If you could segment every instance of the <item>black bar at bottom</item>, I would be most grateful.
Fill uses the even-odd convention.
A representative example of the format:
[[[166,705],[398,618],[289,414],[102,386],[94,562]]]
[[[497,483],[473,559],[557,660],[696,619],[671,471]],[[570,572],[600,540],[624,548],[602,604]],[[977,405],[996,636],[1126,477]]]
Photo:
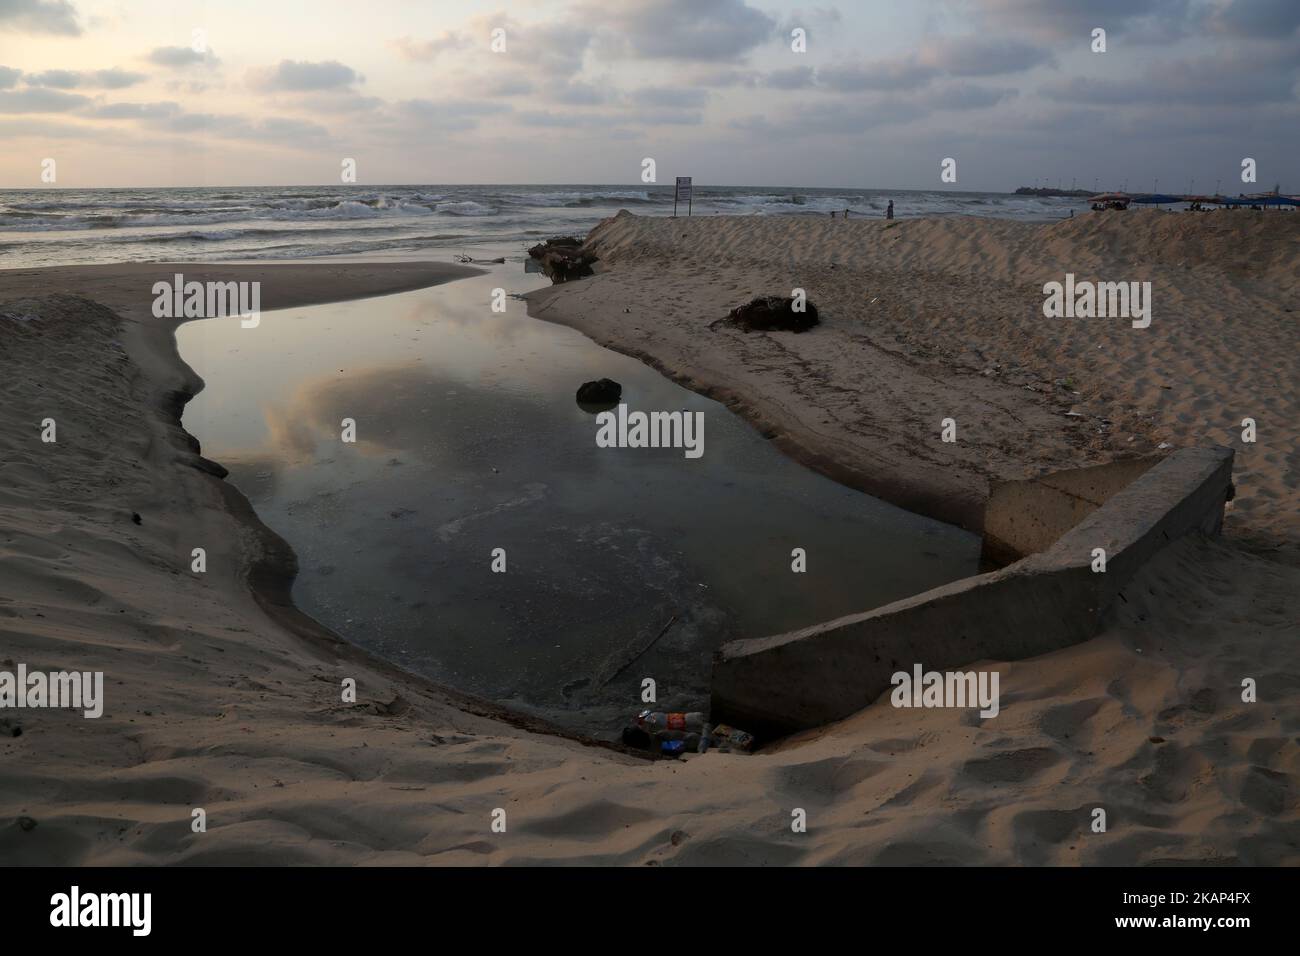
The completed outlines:
[[[1008,934],[1050,932],[1061,942],[1092,939],[1186,940],[1195,935],[1231,944],[1262,931],[1270,937],[1294,928],[1295,871],[1287,869],[1209,868],[1132,869],[686,869],[644,867],[599,869],[315,869],[177,868],[165,869],[0,869],[7,942],[80,933],[81,938],[217,943],[275,940],[329,944],[396,933],[427,934],[440,928],[480,928],[497,947],[512,936],[532,946],[545,937],[588,938],[597,926],[634,934],[625,941],[634,947],[650,923],[665,929],[710,924],[733,940],[763,937],[775,925],[822,934],[841,927],[868,941],[918,933],[926,943],[1012,940]],[[144,896],[123,897],[118,894],[148,894],[148,935],[136,933],[145,926]],[[118,926],[69,925],[111,920],[116,912]],[[78,912],[71,916],[74,885]]]

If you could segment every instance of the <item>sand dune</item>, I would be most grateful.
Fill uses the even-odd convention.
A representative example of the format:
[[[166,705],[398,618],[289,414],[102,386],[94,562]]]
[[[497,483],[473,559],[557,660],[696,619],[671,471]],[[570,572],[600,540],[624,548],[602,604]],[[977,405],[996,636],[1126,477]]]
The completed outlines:
[[[529,730],[460,696],[365,657],[276,600],[286,558],[233,490],[212,474],[176,421],[177,395],[197,385],[175,352],[171,324],[154,320],[110,269],[95,277],[121,315],[70,297],[8,302],[52,283],[93,292],[64,274],[0,278],[0,665],[105,671],[108,701],[98,721],[63,710],[5,711],[0,717],[0,859],[6,863],[675,864],[1039,863],[1300,862],[1300,655],[1295,610],[1300,568],[1244,553],[1234,541],[1183,540],[1151,564],[1101,638],[1044,658],[1002,665],[1002,714],[991,722],[952,710],[895,710],[884,700],[851,718],[752,756],[709,754],[656,763]],[[606,251],[612,272],[557,291],[549,313],[596,326],[601,315],[574,312],[579,295],[618,304],[591,333],[706,382],[725,363],[725,387],[773,421],[815,423],[828,468],[840,457],[863,476],[883,462],[950,492],[959,504],[972,496],[929,471],[955,471],[962,480],[1013,471],[1026,448],[1055,465],[1109,453],[1110,440],[1075,441],[1054,415],[1062,401],[1015,388],[1007,369],[989,378],[963,370],[967,352],[992,349],[954,291],[908,270],[872,274],[869,289],[811,282],[837,269],[791,267],[827,305],[827,337],[718,335],[727,348],[703,349],[698,324],[718,306],[791,280],[747,259],[677,262]],[[900,422],[916,425],[960,401],[993,431],[956,464],[895,421],[872,424],[863,400],[889,386]],[[1201,368],[1191,327],[1168,347],[1186,349],[1177,403],[1260,384],[1295,361],[1294,351],[1264,351],[1242,386],[1212,376],[1239,373],[1248,360],[1230,351]],[[750,248],[740,225],[667,222],[607,227],[605,243],[631,228]],[[1242,486],[1243,501],[1269,487],[1294,510],[1293,449]],[[351,286],[347,273],[273,271],[309,301]],[[1263,521],[1247,508],[1236,532],[1293,541],[1291,520]],[[916,356],[938,314],[964,316],[935,355]],[[857,332],[842,305],[874,297],[881,326]],[[1244,327],[1286,342],[1270,311],[1233,315]],[[978,315],[999,322],[991,303],[1029,304],[1028,292],[994,288]],[[39,443],[39,421],[51,415],[61,423],[56,447]],[[1114,401],[1116,382],[1087,382],[1091,402]],[[809,227],[754,220],[789,242]],[[1260,703],[1239,701],[1241,677],[1258,678]],[[208,573],[188,571],[190,548],[208,548]],[[1107,833],[1089,832],[1094,807],[1108,810]],[[358,703],[340,702],[342,678],[357,680]],[[1085,346],[1036,331],[1070,356]],[[808,811],[808,833],[790,831],[795,808]],[[979,256],[977,229],[952,245]],[[192,809],[207,810],[207,832],[191,831]],[[506,833],[490,829],[494,809],[506,810]],[[1110,357],[1117,369],[1147,367],[1136,358]],[[1250,285],[1240,300],[1257,308],[1264,297]],[[1295,400],[1279,388],[1271,414]],[[365,287],[380,292],[385,278],[377,269]],[[983,281],[954,287],[988,294]]]
[[[531,294],[533,315],[575,326],[610,347],[642,357],[698,389],[723,398],[817,468],[910,508],[976,527],[989,481],[1202,443],[1234,446],[1238,495],[1227,520],[1230,537],[1300,563],[1300,329],[1296,317],[1300,256],[1300,216],[1248,212],[1194,214],[1138,212],[1085,215],[1047,224],[960,218],[885,221],[797,217],[616,217],[601,224],[588,239],[607,270],[588,281]],[[1062,281],[1067,271],[1090,281],[1152,281],[1153,310],[1150,328],[1136,329],[1122,319],[1045,319],[1043,283]],[[751,335],[711,323],[756,294],[788,294],[801,286],[820,309],[824,326],[811,335]],[[940,443],[939,422],[949,416],[958,422],[958,444]],[[1243,445],[1241,420],[1256,419],[1259,441]]]

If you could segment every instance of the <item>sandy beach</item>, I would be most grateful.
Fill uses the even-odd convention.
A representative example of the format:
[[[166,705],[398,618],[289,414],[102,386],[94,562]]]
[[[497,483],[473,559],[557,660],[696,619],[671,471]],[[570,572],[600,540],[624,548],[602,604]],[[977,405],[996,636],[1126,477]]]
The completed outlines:
[[[798,217],[637,217],[626,213],[603,223],[588,237],[604,271],[587,281],[532,293],[530,313],[575,327],[611,348],[638,356],[694,388],[719,398],[767,431],[787,451],[837,479],[916,511],[978,530],[990,480],[1024,478],[1045,471],[1207,443],[1235,448],[1237,493],[1226,527],[1230,538],[1294,564],[1300,561],[1300,400],[1292,384],[1300,379],[1300,334],[1295,321],[1300,274],[1295,217],[1252,213],[1200,216],[1153,212],[1120,218],[1088,214],[1050,224],[996,221],[971,217],[895,221]],[[1153,282],[1151,327],[1137,330],[1122,319],[1045,319],[1043,285],[1066,276]],[[758,294],[788,295],[802,287],[824,318],[814,335],[756,335],[712,323]],[[940,421],[951,416],[958,426],[957,443],[942,443]],[[1256,419],[1259,441],[1243,444],[1241,420]]]
[[[955,710],[895,711],[885,699],[846,720],[749,755],[713,753],[657,762],[571,738],[364,655],[294,609],[287,597],[294,557],[180,427],[179,412],[200,383],[175,350],[175,323],[150,314],[148,287],[179,267],[146,264],[0,272],[0,666],[104,671],[106,710],[99,720],[61,709],[6,711],[0,725],[0,858],[12,864],[264,863],[379,864],[1103,864],[1300,862],[1300,659],[1294,596],[1300,589],[1300,501],[1297,492],[1294,217],[1244,214],[1078,219],[1047,225],[967,219],[853,222],[797,217],[615,218],[591,235],[601,273],[532,295],[529,308],[721,399],[769,432],[784,450],[842,481],[922,512],[976,528],[989,481],[1207,440],[1237,449],[1237,493],[1222,540],[1183,539],[1149,565],[1100,638],[1038,659],[1002,664],[1002,715],[990,723]],[[455,265],[411,264],[210,266],[213,279],[260,279],[265,309],[417,289],[474,273]],[[1152,327],[1095,319],[1072,325],[1043,319],[1041,285],[1067,272],[1154,282]],[[804,286],[824,324],[806,335],[745,333],[709,324],[752,295]],[[938,419],[956,417],[962,441],[942,446]],[[1242,445],[1236,421],[1258,419],[1259,443]],[[1109,808],[1108,832],[1088,831],[1094,806]],[[1259,703],[1240,702],[1241,677],[1258,680]],[[189,573],[191,548],[207,548],[207,573]],[[45,417],[59,421],[58,444],[38,440]],[[807,811],[807,833],[791,832],[793,810]],[[340,684],[355,679],[357,703],[341,702]],[[194,808],[206,810],[207,832],[190,829]]]

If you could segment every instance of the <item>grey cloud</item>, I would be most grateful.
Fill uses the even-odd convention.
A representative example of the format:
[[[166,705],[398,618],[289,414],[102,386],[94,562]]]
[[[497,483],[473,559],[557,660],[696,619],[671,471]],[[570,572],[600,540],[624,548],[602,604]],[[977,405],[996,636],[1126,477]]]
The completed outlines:
[[[333,60],[320,62],[282,60],[277,66],[269,70],[251,72],[250,81],[254,88],[270,92],[311,92],[347,88],[364,79],[356,71],[342,63]]]
[[[84,115],[99,119],[155,119],[175,116],[183,112],[180,104],[170,101],[147,103],[118,103],[101,105],[82,111]]]
[[[522,76],[501,75],[486,81],[482,86],[483,91],[488,95],[497,96],[508,96],[525,95],[533,92],[536,87],[530,80]]]
[[[0,113],[42,113],[67,112],[88,104],[90,100],[84,96],[76,94],[67,94],[53,90],[35,87],[17,91],[0,92]]]
[[[69,70],[50,70],[37,74],[28,74],[25,81],[30,85],[64,90],[82,88],[121,89],[140,83],[147,78],[145,74],[126,71],[118,68],[85,72]]]
[[[707,90],[688,87],[684,88],[664,87],[646,87],[633,91],[629,96],[630,101],[640,106],[675,108],[696,108],[704,105],[708,98]]]
[[[788,37],[795,28],[803,28],[811,39],[815,27],[836,25],[842,22],[842,16],[839,10],[833,7],[814,7],[808,10],[798,9],[791,12],[776,30],[784,37]]]
[[[447,31],[442,34],[429,40],[417,40],[409,36],[403,36],[390,42],[404,59],[417,62],[428,62],[437,58],[440,53],[466,48],[473,42],[467,35],[454,31]]]
[[[923,43],[920,59],[922,63],[949,74],[959,76],[993,76],[1025,71],[1034,67],[1056,62],[1052,52],[1045,47],[1010,38],[976,36],[941,38]]]
[[[582,2],[575,10],[581,22],[601,30],[607,43],[621,46],[636,57],[682,60],[733,60],[775,37],[778,25],[770,16],[740,0],[621,0],[615,4]]]
[[[1093,28],[1102,27],[1111,35],[1120,35],[1140,29],[1146,41],[1161,39],[1166,42],[1171,38],[1183,35],[1190,26],[1199,21],[1202,11],[1190,0],[1090,0],[1086,3],[1075,0],[975,0],[973,5],[992,24],[1004,29],[1058,39],[1075,39],[1082,44],[1088,39]]]
[[[608,102],[610,98],[610,90],[608,86],[594,84],[577,81],[572,81],[557,89],[548,90],[547,98],[556,102],[571,105],[598,105]]]
[[[214,65],[219,62],[215,55],[210,49],[203,52],[199,52],[189,47],[168,46],[155,48],[145,58],[158,65],[174,68],[182,68],[197,65]]]
[[[763,78],[764,85],[772,88],[788,90],[805,88],[813,86],[815,81],[815,73],[812,67],[804,66],[796,66],[791,68],[773,71]]]
[[[592,114],[558,114],[547,111],[521,111],[516,118],[522,124],[532,126],[573,128],[578,127],[588,127],[597,128],[608,122],[605,117]]]
[[[1019,95],[1016,89],[984,87],[966,83],[959,83],[933,88],[924,95],[923,102],[928,108],[936,110],[969,110],[986,109]]]
[[[419,124],[421,128],[450,132],[470,130],[478,127],[480,117],[513,111],[509,105],[495,101],[457,101],[439,102],[423,99],[401,101],[396,106],[399,114]]]
[[[633,117],[625,118],[624,122],[633,122],[644,125],[689,125],[693,126],[702,125],[703,121],[703,114],[699,112],[694,112],[684,109],[675,109],[662,108],[649,110],[639,110]]]
[[[22,75],[22,71],[18,69],[0,66],[0,89],[10,88],[15,85],[17,81]]]
[[[66,0],[0,0],[0,29],[16,32],[37,33],[74,36],[82,33],[75,7]]]
[[[1162,62],[1151,67],[1142,76],[1126,79],[1077,77],[1042,87],[1040,93],[1055,101],[1112,106],[1134,104],[1191,104],[1253,106],[1294,102],[1300,55],[1300,46],[1269,49],[1261,49]]]
[[[1279,37],[1295,33],[1300,26],[1300,3],[1295,0],[1230,0],[1212,15],[1211,22],[1216,29],[1232,34],[1254,37]]]
[[[400,102],[398,105],[400,109],[413,115],[440,116],[476,116],[512,112],[512,106],[494,101],[475,100],[435,101],[424,99],[413,99]]]
[[[703,120],[702,114],[679,109],[647,109],[637,111],[634,116],[628,117],[605,113],[555,113],[548,111],[522,111],[515,118],[523,125],[541,127],[568,128],[581,128],[603,131],[612,129],[623,123],[631,121],[643,126],[666,125],[700,125]]]
[[[761,79],[761,75],[754,71],[727,67],[715,69],[697,69],[686,76],[685,81],[696,86],[716,88],[745,87],[749,88],[756,87]]]
[[[854,136],[872,128],[916,115],[912,109],[903,107],[897,99],[891,99],[875,104],[842,101],[818,103],[776,119],[765,116],[752,116],[732,121],[729,125],[733,129],[752,134],[759,138],[800,136],[811,135]]]
[[[931,66],[917,62],[915,58],[911,57],[902,60],[882,61],[859,64],[842,64],[825,67],[817,71],[818,80],[824,85],[841,92],[858,92],[870,90],[884,91],[914,89],[927,84],[941,72]]]
[[[729,123],[733,129],[761,136],[820,135],[853,136],[878,127],[920,120],[934,112],[952,110],[969,111],[989,108],[1017,95],[1015,89],[983,87],[968,83],[957,82],[923,88],[912,93],[893,93],[865,100],[861,97],[816,103],[789,112],[777,119],[765,116],[752,116]]]
[[[551,24],[521,24],[503,15],[488,21],[506,30],[506,52],[492,55],[501,65],[521,66],[533,71],[539,71],[554,77],[570,77],[580,72],[588,49],[594,38],[594,33],[582,22],[570,22]]]

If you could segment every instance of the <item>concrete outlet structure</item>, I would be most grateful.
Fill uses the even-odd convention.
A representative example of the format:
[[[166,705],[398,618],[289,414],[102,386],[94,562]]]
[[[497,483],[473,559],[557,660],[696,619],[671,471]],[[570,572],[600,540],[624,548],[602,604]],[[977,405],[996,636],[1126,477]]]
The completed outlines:
[[[861,710],[890,688],[890,676],[919,662],[928,670],[955,669],[979,660],[1020,660],[1084,641],[1098,633],[1104,614],[1140,568],[1168,543],[1190,533],[1218,534],[1226,500],[1230,499],[1233,452],[1228,447],[1179,450],[1168,457],[1058,473],[1032,482],[1008,483],[995,493],[991,516],[1000,547],[1016,551],[1044,547],[1000,570],[967,578],[876,609],[777,636],[728,642],[714,654],[711,720],[730,723],[767,738],[825,724]],[[1105,572],[1093,571],[1097,549],[1104,551]]]

